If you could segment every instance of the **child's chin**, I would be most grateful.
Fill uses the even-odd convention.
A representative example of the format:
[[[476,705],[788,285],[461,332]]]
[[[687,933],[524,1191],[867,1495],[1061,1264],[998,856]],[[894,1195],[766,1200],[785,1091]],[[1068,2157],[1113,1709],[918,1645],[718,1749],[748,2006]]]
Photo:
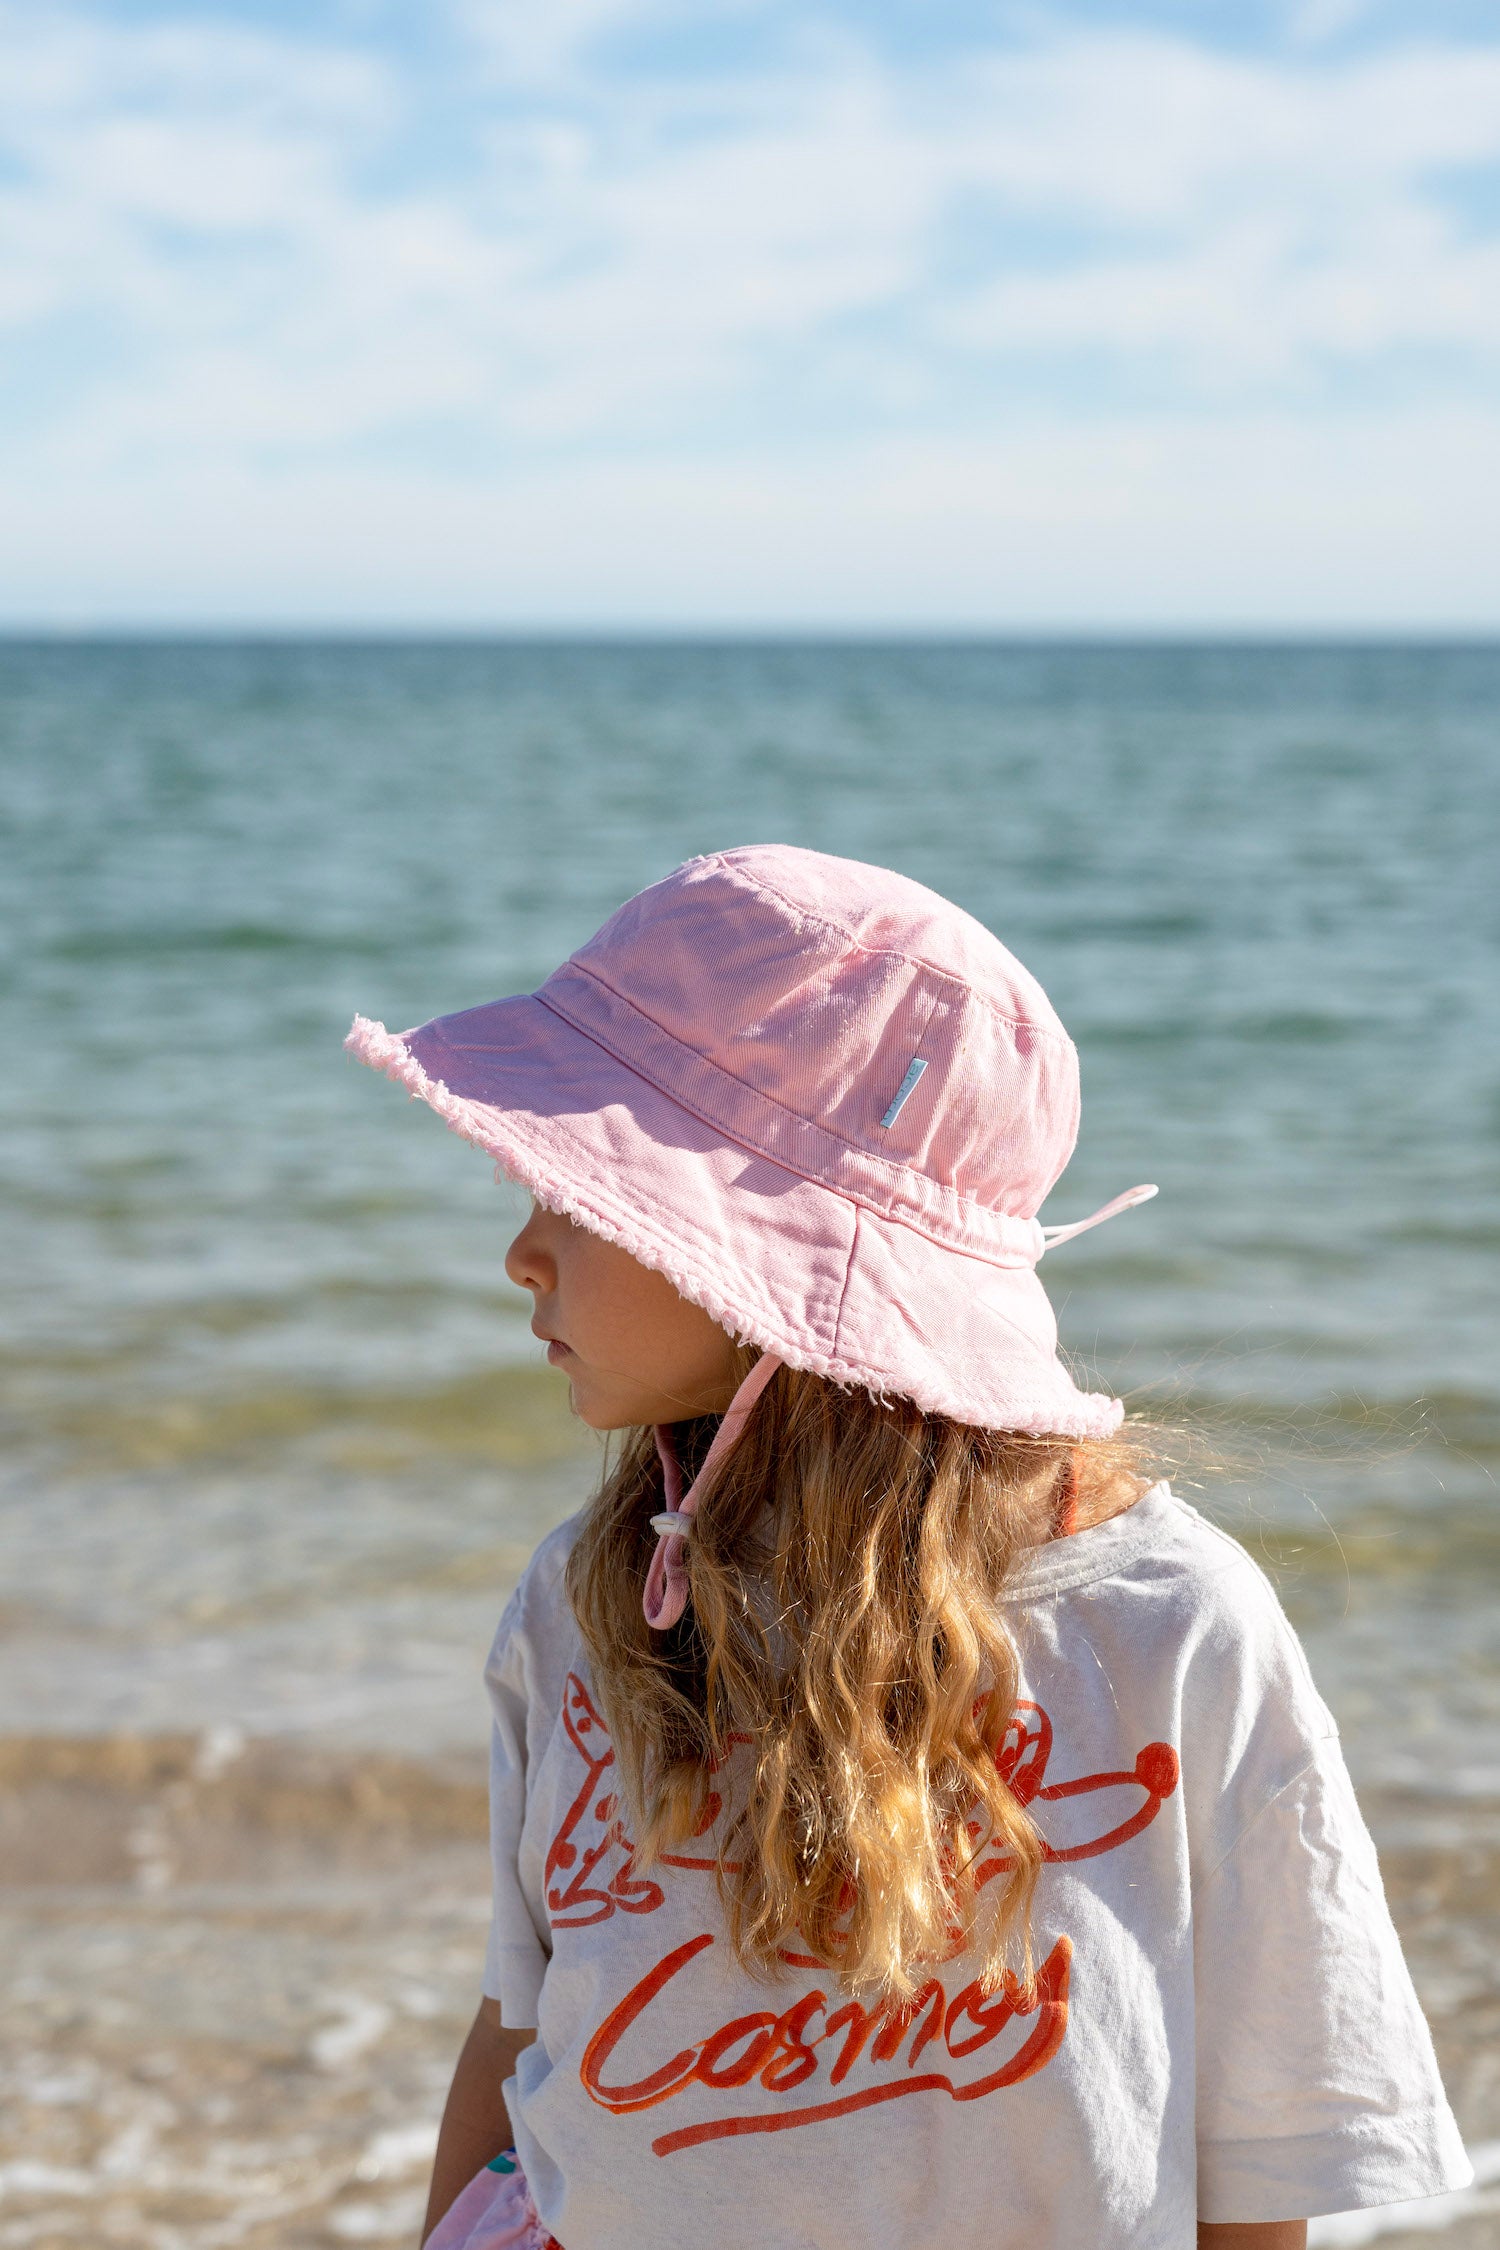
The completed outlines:
[[[592,1392],[587,1381],[569,1376],[570,1409],[574,1417],[596,1432],[602,1433],[638,1425],[636,1420],[628,1414],[620,1411],[617,1404],[602,1399]]]

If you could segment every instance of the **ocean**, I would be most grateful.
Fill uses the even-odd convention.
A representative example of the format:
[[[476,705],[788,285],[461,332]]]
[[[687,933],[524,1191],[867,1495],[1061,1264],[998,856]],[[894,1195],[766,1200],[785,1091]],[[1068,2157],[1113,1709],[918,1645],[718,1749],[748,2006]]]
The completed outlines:
[[[356,1010],[398,1027],[534,984],[625,897],[695,852],[785,840],[899,867],[975,913],[1038,974],[1082,1051],[1080,1149],[1043,1216],[1064,1221],[1147,1179],[1160,1198],[1050,1256],[1044,1272],[1074,1361],[1159,1424],[1181,1481],[1271,1569],[1342,1728],[1472,2134],[1500,2136],[1500,2088],[1480,2060],[1500,2018],[1494,1948],[1500,1821],[1500,1390],[1491,1281],[1500,1240],[1500,646],[59,640],[0,643],[0,878],[7,1013],[0,1347],[5,1572],[0,1591],[0,1821],[26,2028],[11,2062],[28,2121],[0,2171],[38,2243],[405,2240],[445,2073],[475,1993],[483,1931],[481,1659],[506,1593],[535,1538],[587,1495],[597,1463],[501,1269],[518,1202],[484,1160],[340,1050]],[[1452,2242],[1495,2240],[1478,2212],[1454,2216]]]

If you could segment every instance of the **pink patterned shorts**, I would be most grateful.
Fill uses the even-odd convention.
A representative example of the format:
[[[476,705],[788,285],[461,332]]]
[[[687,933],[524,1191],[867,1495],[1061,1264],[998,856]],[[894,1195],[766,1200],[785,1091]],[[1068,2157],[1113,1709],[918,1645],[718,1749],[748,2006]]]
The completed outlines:
[[[467,2185],[429,2238],[423,2250],[563,2250],[539,2220],[524,2174],[513,2151],[506,2151]]]

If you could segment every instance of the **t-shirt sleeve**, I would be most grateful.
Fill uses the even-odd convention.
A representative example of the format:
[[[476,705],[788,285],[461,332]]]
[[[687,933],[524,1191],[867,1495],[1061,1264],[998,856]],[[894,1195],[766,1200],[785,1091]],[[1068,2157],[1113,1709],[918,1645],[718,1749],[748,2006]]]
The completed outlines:
[[[503,1614],[485,1670],[492,1718],[490,1765],[490,1827],[492,1874],[492,1915],[483,1980],[484,1994],[499,2001],[503,2023],[514,2030],[536,2026],[537,2005],[549,1957],[547,1934],[535,1921],[520,1872],[520,1854],[527,1800],[528,1753],[535,1729],[533,1664],[526,1625],[527,1579],[523,1579]]]
[[[1194,1887],[1199,2217],[1222,2222],[1292,2219],[1410,2200],[1464,2186],[1473,2177],[1440,2080],[1431,2040],[1389,1915],[1373,1845],[1358,1808],[1336,1735],[1317,1740],[1306,1765],[1261,1807],[1222,1858]]]

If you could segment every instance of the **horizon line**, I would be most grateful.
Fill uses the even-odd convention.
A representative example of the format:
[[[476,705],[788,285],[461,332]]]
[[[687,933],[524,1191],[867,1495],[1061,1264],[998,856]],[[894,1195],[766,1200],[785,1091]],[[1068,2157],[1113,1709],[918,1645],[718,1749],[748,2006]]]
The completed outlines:
[[[168,622],[114,621],[25,622],[0,620],[0,644],[114,642],[375,642],[521,644],[702,645],[715,643],[1072,645],[1405,646],[1482,647],[1500,645],[1500,622],[1463,624],[1371,623],[996,623],[584,622],[242,621],[173,620]]]

